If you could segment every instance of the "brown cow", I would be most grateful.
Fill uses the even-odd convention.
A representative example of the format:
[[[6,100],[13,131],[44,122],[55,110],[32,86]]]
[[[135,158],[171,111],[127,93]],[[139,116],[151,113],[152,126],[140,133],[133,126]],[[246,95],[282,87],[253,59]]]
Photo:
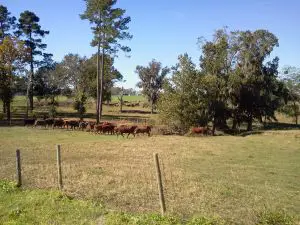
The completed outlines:
[[[95,124],[93,129],[94,133],[99,134],[103,131],[102,130],[103,125],[101,124]]]
[[[127,136],[127,139],[131,133],[135,138],[135,129],[138,127],[135,125],[130,126],[122,125],[120,126],[115,128],[115,132],[116,132],[118,137],[119,133],[121,135],[124,137],[123,133],[124,134],[125,133],[129,134]]]
[[[73,120],[65,120],[64,123],[64,128],[65,126],[68,130],[70,125],[71,130],[72,129],[76,129],[74,128],[79,127],[79,121]]]
[[[62,128],[64,127],[64,122],[66,122],[62,119],[55,119],[53,122],[52,128],[54,129],[55,127]]]
[[[82,132],[85,128],[86,130],[86,126],[87,127],[89,123],[84,121],[80,121],[82,122],[79,122],[79,130],[82,130]]]
[[[24,119],[24,126],[30,125],[34,125],[36,120],[37,119]]]
[[[211,132],[210,131],[209,127],[194,127],[191,129],[191,133],[194,134],[198,134],[207,135]]]
[[[45,119],[45,120],[47,127],[52,126],[54,122],[54,119],[49,118]]]
[[[142,127],[137,127],[135,130],[135,134],[140,134],[140,133],[144,134],[144,133],[148,134],[149,138],[150,136],[151,130],[151,126],[140,126]]]
[[[103,134],[107,133],[112,135],[113,133],[114,135],[114,130],[116,126],[112,124],[103,124],[102,126],[102,130]]]
[[[86,127],[86,131],[89,132],[90,132],[94,130],[94,126],[97,124],[94,122],[88,122],[87,126]]]
[[[36,126],[45,127],[45,129],[47,125],[46,120],[41,119],[37,119],[34,124],[33,127],[38,127]]]

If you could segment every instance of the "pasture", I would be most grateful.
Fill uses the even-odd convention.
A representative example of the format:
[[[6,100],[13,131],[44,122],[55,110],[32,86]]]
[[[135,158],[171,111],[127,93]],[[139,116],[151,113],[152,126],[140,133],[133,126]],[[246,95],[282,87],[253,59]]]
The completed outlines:
[[[243,137],[235,136],[200,137],[170,136],[143,136],[128,139],[109,135],[92,135],[86,132],[74,131],[59,129],[49,129],[17,127],[0,127],[0,180],[5,179],[14,180],[15,168],[15,152],[17,148],[21,149],[23,176],[23,184],[26,189],[57,189],[56,176],[56,159],[55,144],[61,144],[62,150],[63,192],[76,199],[92,200],[101,204],[111,210],[133,213],[148,213],[159,212],[159,208],[157,188],[153,158],[153,153],[158,152],[161,162],[167,210],[167,215],[175,215],[184,218],[200,215],[211,217],[220,217],[227,221],[240,224],[254,224],[255,215],[264,209],[275,210],[283,210],[295,217],[299,222],[300,208],[300,134],[300,130],[278,131],[267,131],[260,134]]]
[[[144,123],[150,120],[154,120],[157,118],[157,114],[151,115],[150,110],[148,106],[142,106],[146,101],[143,96],[124,96],[122,100],[132,103],[138,103],[139,101],[139,106],[132,107],[126,106],[126,102],[123,106],[123,113],[120,112],[120,106],[111,106],[104,104],[103,107],[103,113],[102,120],[126,120],[131,121],[137,123]],[[57,96],[56,99],[58,105],[57,105],[56,109],[57,113],[57,117],[73,119],[79,119],[78,113],[73,107],[74,99],[63,96]],[[13,100],[11,108],[12,116],[12,124],[20,125],[23,124],[23,119],[25,118],[26,110],[26,100],[25,96],[15,96]],[[34,98],[34,102],[35,108],[32,113],[29,114],[29,117],[35,116],[39,118],[43,117],[44,115],[48,116],[50,107],[45,99],[39,100],[36,98]],[[94,99],[90,98],[86,104],[86,112],[83,116],[87,119],[95,119],[95,110],[96,104]],[[5,120],[5,115],[2,111],[2,103],[0,100],[0,122],[2,116]],[[112,96],[112,103],[118,103],[117,96]]]

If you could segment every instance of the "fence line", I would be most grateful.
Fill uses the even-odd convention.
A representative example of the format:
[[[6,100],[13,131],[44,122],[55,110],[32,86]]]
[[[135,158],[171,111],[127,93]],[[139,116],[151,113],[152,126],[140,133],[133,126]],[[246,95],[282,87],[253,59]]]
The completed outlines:
[[[151,158],[151,153],[137,157],[126,149],[118,154],[118,161],[114,161],[114,157],[108,159],[109,151],[107,151],[102,158],[100,153],[95,155],[94,164],[89,164],[89,158],[85,159],[84,155],[72,155],[72,147],[68,146],[63,148],[59,145],[56,145],[56,151],[47,148],[40,152],[41,146],[34,148],[26,148],[16,151],[16,180],[18,185],[26,187],[43,188],[57,188],[74,197],[98,198],[112,200],[113,204],[124,209],[137,207],[144,212],[160,211],[163,216],[168,208],[169,212],[168,204],[172,202],[174,197],[173,186],[174,186],[172,170],[174,167],[169,167],[173,162],[173,158],[166,154],[159,155],[156,153]],[[121,193],[121,197],[113,193]],[[10,173],[7,173],[7,177],[11,178]],[[89,154],[86,150],[83,154]],[[101,149],[103,152],[107,149]],[[90,156],[94,155],[93,151]]]

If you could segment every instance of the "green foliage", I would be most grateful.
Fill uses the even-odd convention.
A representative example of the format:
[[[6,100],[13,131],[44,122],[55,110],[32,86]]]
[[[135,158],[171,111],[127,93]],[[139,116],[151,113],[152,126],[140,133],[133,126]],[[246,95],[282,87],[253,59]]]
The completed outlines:
[[[289,216],[286,212],[282,211],[276,211],[264,210],[264,211],[259,213],[257,217],[257,221],[256,224],[259,225],[294,225],[296,224],[293,218],[294,217]]]
[[[48,104],[50,105],[49,109],[48,114],[50,118],[55,118],[57,114],[57,110],[56,108],[58,104],[58,102],[56,100],[54,95],[50,96],[50,102]]]
[[[86,3],[86,9],[82,15],[81,14],[81,19],[85,19],[89,20],[92,25],[92,29],[94,36],[94,38],[91,43],[92,46],[97,46],[99,43],[101,48],[105,50],[105,53],[110,54],[116,54],[120,48],[123,52],[131,52],[130,48],[126,46],[122,46],[118,41],[123,40],[129,40],[133,37],[127,32],[128,28],[128,24],[131,20],[130,17],[125,17],[124,15],[126,11],[122,9],[118,8],[113,8],[117,1],[118,0],[84,0]]]
[[[12,38],[7,35],[1,43],[0,41],[0,97],[3,102],[5,111],[7,112],[7,119],[10,120],[10,106],[15,90],[14,80],[15,80],[17,72],[22,69],[24,59],[26,58],[26,49],[23,42],[22,42],[16,38]]]
[[[34,67],[38,67],[42,65],[47,62],[52,55],[44,52],[47,46],[46,44],[42,43],[42,39],[45,35],[49,34],[49,31],[42,30],[39,24],[40,19],[35,13],[27,10],[20,14],[19,21],[17,25],[17,31],[15,32],[16,36],[20,38],[24,37],[24,41],[25,45],[29,50],[29,56],[26,60],[30,67],[30,73],[28,74],[27,91],[27,95],[30,105],[30,109],[33,110],[33,99],[34,77]],[[36,56],[42,56],[44,60],[38,60]]]
[[[0,180],[0,191],[7,193],[12,193],[18,190],[19,190],[16,184],[16,183],[10,181],[4,180]]]
[[[16,18],[12,16],[9,15],[11,14],[8,10],[6,6],[0,5],[0,43],[2,42],[5,37],[10,35],[11,31],[14,27]]]
[[[288,90],[287,99],[286,98],[287,103],[286,105],[282,107],[281,112],[282,112],[289,116],[294,118],[296,124],[298,124],[298,118],[300,115],[300,69],[293,67],[288,66],[283,69],[283,73],[281,77],[285,84]]]
[[[123,79],[123,77],[121,73],[113,66],[115,60],[108,55],[105,55],[104,60],[104,65],[105,63],[104,69],[103,90],[103,101],[111,100],[111,88],[113,87],[114,83]],[[97,55],[93,55],[91,58],[87,59],[84,65],[84,69],[83,74],[85,77],[86,90],[87,90],[89,96],[94,97],[92,98],[97,98],[97,64],[96,66],[95,62],[97,59]]]
[[[85,105],[87,100],[87,97],[85,93],[83,92],[78,92],[75,97],[74,105],[73,106],[75,110],[79,113],[80,119],[83,119],[83,116],[86,111]]]
[[[206,125],[211,122],[213,126],[213,134],[216,127],[223,129],[228,129],[227,120],[232,118],[234,130],[241,122],[247,122],[248,126],[247,129],[252,131],[252,125],[254,118],[262,123],[263,120],[276,120],[275,115],[275,111],[284,104],[288,91],[282,82],[277,79],[278,71],[278,63],[279,59],[277,57],[270,61],[265,61],[272,51],[278,44],[278,39],[271,33],[265,30],[228,32],[224,29],[216,31],[213,40],[202,43],[202,55],[200,58],[200,66],[201,70],[197,70],[187,55],[179,57],[179,63],[173,72],[173,76],[169,79],[169,83],[165,85],[159,108],[163,119],[176,124],[180,127],[186,130],[191,126],[201,126]]]
[[[29,61],[31,63],[37,64],[37,65],[41,62],[33,59],[33,57],[39,55],[43,56],[42,50],[43,52],[47,46],[48,45],[42,43],[42,39],[45,35],[49,34],[49,31],[42,30],[40,25],[39,24],[40,19],[39,18],[34,12],[31,12],[27,10],[20,14],[19,22],[17,25],[18,29],[15,34],[19,37],[25,36],[25,44],[30,50],[30,54],[34,55],[33,56]]]
[[[169,72],[169,68],[165,67],[163,69],[161,63],[154,60],[153,60],[149,63],[148,67],[138,66],[136,68],[136,73],[138,74],[140,81],[137,85],[140,88],[142,88],[142,91],[145,96],[147,96],[148,100],[151,105],[151,112],[153,113],[155,107],[157,102],[166,76]]]
[[[127,24],[131,21],[130,17],[125,17],[124,15],[126,11],[122,9],[114,7],[118,0],[85,0],[86,4],[86,9],[82,15],[81,14],[81,19],[88,19],[92,27],[94,37],[91,43],[92,46],[97,46],[97,78],[96,80],[97,112],[96,118],[98,123],[101,119],[102,111],[103,97],[111,97],[104,94],[104,88],[104,83],[103,85],[105,70],[105,63],[104,63],[106,55],[111,56],[111,55],[116,56],[117,52],[121,50],[126,53],[130,52],[132,50],[127,46],[121,45],[119,41],[129,40],[133,37],[127,32],[129,28]]]
[[[173,128],[182,130],[187,131],[191,125],[199,123],[207,124],[207,116],[206,111],[201,111],[202,97],[201,90],[198,88],[201,83],[201,79],[202,75],[196,71],[195,65],[192,62],[190,57],[186,54],[179,57],[179,62],[175,68],[173,68],[173,75],[164,86],[164,91],[161,97],[159,102],[158,107],[162,121],[166,123]]]

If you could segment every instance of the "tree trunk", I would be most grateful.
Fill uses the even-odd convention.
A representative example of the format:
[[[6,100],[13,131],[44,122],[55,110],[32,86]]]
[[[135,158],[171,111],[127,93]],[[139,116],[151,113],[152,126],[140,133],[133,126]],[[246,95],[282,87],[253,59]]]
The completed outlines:
[[[155,113],[154,112],[154,106],[152,98],[151,100],[151,114]]]
[[[252,131],[252,127],[253,117],[251,113],[248,118],[247,125],[247,131]]]
[[[6,113],[6,105],[4,100],[2,100],[3,104],[3,113]]]
[[[29,100],[29,105],[31,112],[33,109],[33,87],[34,73],[33,56],[33,49],[30,49],[30,73],[28,82],[27,93],[28,95],[27,96]],[[30,32],[30,41],[32,41],[32,37]]]
[[[215,134],[216,126],[216,120],[214,116],[213,123],[212,132],[212,136],[216,135]]]
[[[293,101],[294,108],[295,122],[296,125],[298,125],[298,108],[295,101],[294,103]]]
[[[99,108],[100,110],[99,106],[100,98],[100,41],[98,42],[97,61],[97,92],[96,109],[96,119],[97,125],[100,121],[100,115],[99,115],[100,113]]]
[[[232,125],[232,130],[235,130],[233,131],[237,130],[237,121],[234,117]]]
[[[123,109],[123,97],[121,97],[120,102],[120,113],[124,112],[123,111],[122,107]]]
[[[123,103],[123,92],[124,88],[122,87],[121,95],[119,99],[120,99],[120,113],[122,113],[123,109],[122,111]]]
[[[6,106],[7,112],[6,110],[7,116],[7,120],[10,121],[11,119],[11,113],[10,106],[10,102],[6,102]]]
[[[100,91],[99,95],[100,93],[99,104],[99,121],[100,121],[102,116],[102,112],[103,96],[103,88],[104,72],[104,48],[102,47],[101,63],[101,69],[100,84]]]

